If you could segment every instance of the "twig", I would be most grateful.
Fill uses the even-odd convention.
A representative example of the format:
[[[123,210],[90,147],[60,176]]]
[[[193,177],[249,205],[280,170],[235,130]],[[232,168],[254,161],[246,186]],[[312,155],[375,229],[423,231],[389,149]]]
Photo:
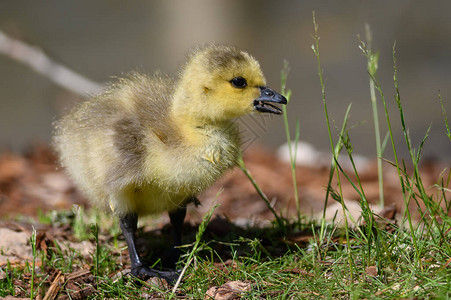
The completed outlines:
[[[0,53],[12,59],[22,63],[51,80],[54,83],[62,87],[79,95],[84,96],[102,91],[104,89],[103,85],[95,82],[56,62],[46,55],[41,49],[27,44],[19,40],[9,37],[0,30]]]
[[[60,270],[57,275],[53,281],[49,289],[43,299],[44,300],[56,299],[60,291],[63,287],[65,283],[65,277]]]

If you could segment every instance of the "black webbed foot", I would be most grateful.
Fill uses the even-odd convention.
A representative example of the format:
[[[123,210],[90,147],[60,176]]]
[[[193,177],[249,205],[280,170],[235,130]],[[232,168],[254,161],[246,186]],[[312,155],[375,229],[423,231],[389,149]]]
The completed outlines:
[[[153,269],[148,266],[144,265],[139,265],[141,266],[136,266],[131,269],[131,274],[136,277],[142,280],[146,280],[151,277],[155,277],[164,279],[170,284],[174,284],[177,280],[180,274],[180,272],[174,271],[167,271],[157,270]]]

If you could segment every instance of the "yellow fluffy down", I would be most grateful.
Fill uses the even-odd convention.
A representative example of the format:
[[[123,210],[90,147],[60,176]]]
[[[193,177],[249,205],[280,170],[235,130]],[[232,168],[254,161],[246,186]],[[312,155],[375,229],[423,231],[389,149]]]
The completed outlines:
[[[249,54],[230,47],[212,45],[195,50],[176,79],[160,74],[149,76],[134,73],[112,85],[103,93],[79,105],[55,124],[54,144],[63,165],[81,191],[98,206],[113,211],[120,216],[133,212],[140,215],[174,210],[189,199],[207,188],[228,169],[236,165],[240,152],[238,131],[232,119],[253,112],[252,102],[260,93],[260,87],[266,84],[258,62]],[[247,87],[238,89],[231,84],[230,80],[238,75],[247,79]]]

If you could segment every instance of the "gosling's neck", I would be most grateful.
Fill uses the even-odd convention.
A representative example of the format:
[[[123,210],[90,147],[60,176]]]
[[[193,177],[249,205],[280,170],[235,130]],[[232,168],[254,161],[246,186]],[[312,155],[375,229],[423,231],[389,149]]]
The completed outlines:
[[[170,117],[171,121],[175,126],[181,137],[187,144],[194,146],[204,146],[208,141],[211,133],[214,131],[220,132],[229,126],[232,120],[220,120],[212,118],[201,104],[191,104],[202,102],[197,99],[192,99],[192,96],[175,92],[170,111]]]

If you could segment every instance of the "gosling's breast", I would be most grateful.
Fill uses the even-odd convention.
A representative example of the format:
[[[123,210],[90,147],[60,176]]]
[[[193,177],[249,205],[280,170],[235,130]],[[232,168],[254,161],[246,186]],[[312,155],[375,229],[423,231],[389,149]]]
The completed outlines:
[[[194,145],[180,143],[176,146],[167,146],[161,151],[157,151],[153,156],[150,152],[146,164],[150,173],[148,177],[153,179],[150,182],[176,194],[184,194],[188,196],[195,195],[209,187],[213,183],[222,176],[225,171],[236,165],[239,155],[239,141],[237,131],[235,127],[231,127],[226,130],[212,129],[201,131],[203,140],[200,144]]]

